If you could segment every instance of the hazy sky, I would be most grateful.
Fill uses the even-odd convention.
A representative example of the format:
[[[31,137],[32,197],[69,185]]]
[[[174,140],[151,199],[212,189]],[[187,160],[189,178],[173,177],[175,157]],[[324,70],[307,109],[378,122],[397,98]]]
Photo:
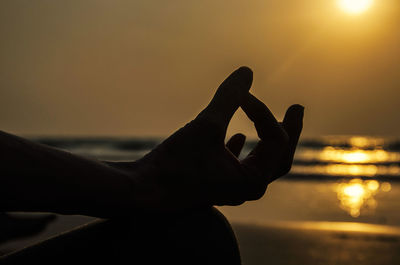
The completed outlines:
[[[206,105],[221,81],[236,68],[242,65],[250,66],[255,73],[252,91],[267,104],[280,119],[286,107],[293,103],[300,103],[306,106],[305,136],[333,134],[359,134],[400,135],[400,11],[400,2],[396,0],[377,0],[367,12],[357,15],[350,15],[339,9],[336,0],[272,0],[248,1],[238,0],[166,1],[162,0],[124,1],[54,1],[31,1],[1,0],[0,6],[0,130],[23,135],[85,135],[166,136],[191,119]],[[230,132],[239,131],[255,136],[251,123],[239,112],[232,124]]]

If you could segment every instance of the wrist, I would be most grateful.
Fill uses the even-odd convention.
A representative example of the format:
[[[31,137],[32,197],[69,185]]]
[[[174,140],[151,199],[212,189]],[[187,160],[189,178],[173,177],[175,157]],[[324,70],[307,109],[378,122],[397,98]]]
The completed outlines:
[[[129,197],[131,209],[143,209],[152,211],[153,210],[157,211],[160,208],[162,200],[162,192],[159,184],[157,180],[157,170],[153,163],[148,162],[150,161],[139,160],[132,163],[129,167],[129,179],[130,197]]]

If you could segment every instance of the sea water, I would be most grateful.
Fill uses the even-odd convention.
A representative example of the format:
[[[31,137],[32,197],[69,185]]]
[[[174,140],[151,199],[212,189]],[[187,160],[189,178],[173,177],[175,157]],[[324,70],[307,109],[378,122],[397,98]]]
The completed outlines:
[[[262,199],[245,203],[234,207],[228,206],[218,207],[233,225],[240,246],[243,263],[249,265],[272,264],[399,264],[400,257],[397,253],[400,248],[400,176],[400,141],[396,139],[375,137],[355,136],[331,136],[302,140],[297,149],[292,169],[289,174],[270,184]],[[163,139],[137,138],[67,138],[54,137],[31,139],[36,141],[81,155],[103,160],[118,161],[135,161],[150,151]],[[93,218],[81,216],[59,216],[57,221],[48,226],[44,232],[34,237],[7,242],[0,245],[0,253],[6,253],[35,243],[93,220]],[[244,147],[241,159],[255,146],[256,141],[248,141]]]
[[[386,224],[400,226],[400,215],[396,209],[400,209],[400,140],[393,138],[358,136],[327,136],[310,139],[303,139],[299,144],[290,173],[269,186],[265,196],[259,201],[246,203],[238,207],[222,207],[221,209],[231,220],[240,222],[255,223],[286,221],[352,221],[379,224]],[[34,140],[78,154],[103,160],[120,161],[135,161],[150,151],[163,139],[127,138],[39,138]],[[240,158],[245,156],[255,145],[257,141],[247,141]]]

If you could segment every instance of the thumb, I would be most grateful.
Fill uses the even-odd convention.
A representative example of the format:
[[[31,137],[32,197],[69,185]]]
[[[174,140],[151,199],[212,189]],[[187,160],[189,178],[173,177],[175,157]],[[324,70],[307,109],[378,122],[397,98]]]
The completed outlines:
[[[225,131],[232,117],[240,105],[243,98],[245,98],[252,84],[253,74],[251,69],[247,67],[241,67],[236,70],[220,85],[215,94],[213,98],[209,104],[197,117],[203,119],[213,122]]]
[[[246,136],[240,133],[233,135],[228,141],[226,144],[226,148],[234,155],[237,157],[239,157],[241,151],[245,143],[246,137]]]

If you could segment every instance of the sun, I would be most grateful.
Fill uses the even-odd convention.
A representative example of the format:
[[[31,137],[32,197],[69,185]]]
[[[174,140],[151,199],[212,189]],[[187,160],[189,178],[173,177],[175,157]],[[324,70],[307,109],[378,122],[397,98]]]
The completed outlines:
[[[345,11],[352,14],[359,14],[365,11],[370,8],[373,3],[373,0],[338,0],[339,6]]]

